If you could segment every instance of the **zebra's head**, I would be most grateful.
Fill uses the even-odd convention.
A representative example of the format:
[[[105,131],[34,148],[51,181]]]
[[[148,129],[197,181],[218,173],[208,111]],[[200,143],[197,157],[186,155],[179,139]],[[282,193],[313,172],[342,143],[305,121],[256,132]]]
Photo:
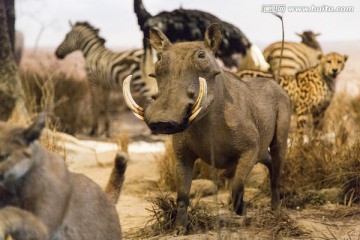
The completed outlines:
[[[57,58],[62,59],[67,55],[72,52],[77,50],[81,50],[84,55],[94,46],[104,46],[105,40],[98,36],[98,29],[96,29],[87,22],[78,22],[75,24],[70,24],[71,29],[66,35],[63,41],[58,47],[55,54]]]

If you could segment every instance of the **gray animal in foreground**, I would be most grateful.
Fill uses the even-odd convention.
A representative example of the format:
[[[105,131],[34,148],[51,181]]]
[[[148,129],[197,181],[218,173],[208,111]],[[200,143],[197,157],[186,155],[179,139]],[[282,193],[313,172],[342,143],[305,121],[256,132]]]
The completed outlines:
[[[137,105],[131,96],[130,87],[131,75],[125,80],[123,86],[124,97],[127,104],[139,118],[144,120],[151,130],[156,133],[167,134],[173,134],[173,144],[176,157],[176,170],[178,187],[176,229],[178,234],[184,234],[188,223],[187,208],[188,208],[193,166],[196,159],[200,158],[209,164],[214,161],[216,168],[235,169],[231,198],[234,211],[238,214],[244,214],[243,194],[245,182],[254,165],[258,162],[264,163],[269,169],[271,179],[272,209],[278,207],[280,202],[279,192],[280,184],[280,174],[286,154],[287,140],[290,124],[291,103],[287,93],[274,81],[259,78],[249,79],[239,79],[234,75],[221,69],[215,59],[215,53],[222,38],[219,24],[212,24],[207,28],[204,40],[195,42],[183,42],[172,44],[160,30],[153,27],[150,31],[150,44],[159,54],[159,59],[156,63],[154,73],[150,75],[157,80],[159,93],[143,108]]]
[[[45,117],[41,116],[34,124],[27,128],[16,127],[5,123],[0,123],[0,239],[4,239],[8,234],[15,239],[25,240],[29,239],[43,240],[47,239],[58,240],[63,239],[72,240],[87,239],[108,240],[121,239],[121,232],[119,220],[115,206],[98,185],[84,175],[69,172],[66,167],[65,162],[62,158],[42,147],[37,141],[45,124]],[[126,168],[126,162],[121,166]]]

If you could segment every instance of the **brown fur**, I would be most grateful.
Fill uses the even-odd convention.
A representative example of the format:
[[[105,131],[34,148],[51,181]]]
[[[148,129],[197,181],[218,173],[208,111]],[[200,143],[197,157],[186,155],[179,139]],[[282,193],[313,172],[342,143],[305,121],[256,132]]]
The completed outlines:
[[[0,239],[8,234],[17,239],[66,239],[70,240],[89,239],[107,240],[121,239],[121,231],[118,217],[115,207],[110,201],[100,187],[84,175],[72,173],[67,170],[64,160],[57,155],[45,149],[36,142],[45,124],[45,118],[43,114],[34,124],[27,128],[23,128],[0,122]]]
[[[289,95],[292,101],[293,107],[297,116],[297,127],[300,134],[304,133],[305,126],[307,125],[307,115],[311,114],[313,118],[313,124],[315,129],[321,129],[324,114],[330,103],[333,97],[335,89],[335,79],[344,68],[348,56],[333,52],[325,55],[319,55],[320,64],[319,64],[304,71],[298,72],[295,76],[291,75],[284,75],[279,77],[279,83]],[[261,77],[272,78],[273,74],[265,72],[250,70],[245,70],[237,73],[238,76],[242,78],[255,77]]]
[[[169,134],[173,134],[173,143],[176,160],[176,168],[178,187],[177,210],[176,224],[178,233],[185,234],[188,221],[187,212],[193,167],[196,159],[200,158],[209,164],[214,160],[216,168],[235,169],[234,179],[232,189],[232,201],[234,211],[238,214],[243,214],[245,209],[243,201],[244,185],[248,175],[257,161],[265,162],[271,172],[272,207],[276,208],[279,204],[280,173],[286,152],[287,138],[290,122],[290,101],[285,91],[275,82],[262,79],[240,80],[233,74],[223,71],[216,61],[214,55],[221,41],[220,25],[212,24],[206,31],[204,41],[179,43],[171,44],[167,37],[158,29],[150,29],[150,42],[152,46],[159,54],[159,59],[155,65],[155,73],[151,75],[157,78],[159,93],[150,101],[145,109],[144,118],[149,127],[155,132]],[[201,105],[202,109],[200,113],[192,123],[188,122],[189,112],[193,105],[199,90],[199,76],[207,80],[207,97]],[[270,146],[270,155],[268,150]]]

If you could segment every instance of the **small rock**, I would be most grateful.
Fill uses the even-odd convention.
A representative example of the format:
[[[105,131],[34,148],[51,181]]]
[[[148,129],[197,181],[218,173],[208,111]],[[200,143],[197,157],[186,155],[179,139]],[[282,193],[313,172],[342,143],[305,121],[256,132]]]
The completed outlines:
[[[207,196],[213,195],[214,194],[214,190],[218,188],[217,187],[215,183],[213,181],[204,179],[197,179],[192,181],[191,189],[190,193],[190,197],[192,198],[198,195],[202,197]]]
[[[323,195],[326,200],[332,203],[339,203],[341,200],[341,193],[342,193],[341,189],[337,188],[325,188],[327,189],[322,189],[318,192]]]

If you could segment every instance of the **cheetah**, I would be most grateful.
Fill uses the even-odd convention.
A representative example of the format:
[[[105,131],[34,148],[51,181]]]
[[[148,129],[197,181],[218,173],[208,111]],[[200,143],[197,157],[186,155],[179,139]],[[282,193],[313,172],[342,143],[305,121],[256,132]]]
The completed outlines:
[[[333,97],[335,89],[335,79],[342,71],[349,56],[333,52],[327,54],[319,54],[318,58],[321,62],[313,67],[311,67],[306,70],[297,72],[295,75],[280,75],[277,81],[285,90],[291,98],[293,109],[297,116],[297,129],[300,134],[304,134],[305,127],[308,126],[307,117],[310,113],[313,118],[313,128],[317,130],[321,129],[325,111],[328,107]],[[265,72],[252,70],[243,70],[235,74],[241,78],[257,77],[274,78],[274,74]]]

